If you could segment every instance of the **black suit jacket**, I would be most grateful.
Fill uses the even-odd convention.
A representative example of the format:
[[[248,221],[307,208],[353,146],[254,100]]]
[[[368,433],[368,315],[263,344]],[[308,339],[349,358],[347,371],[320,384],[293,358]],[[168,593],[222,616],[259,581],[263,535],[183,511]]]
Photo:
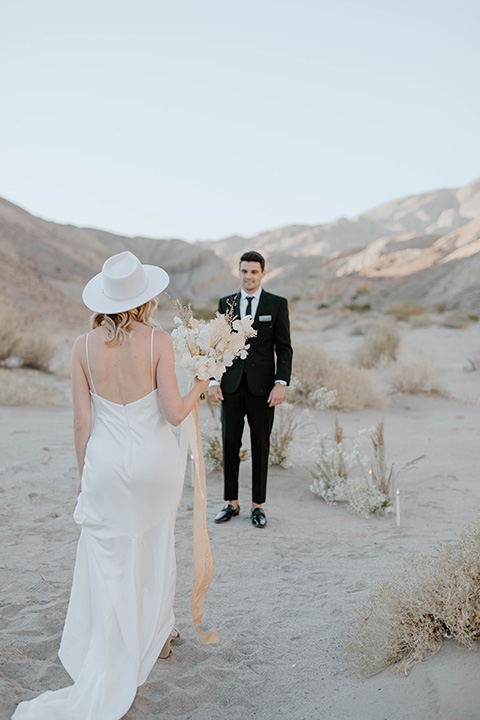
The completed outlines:
[[[232,393],[236,391],[245,372],[249,390],[255,395],[262,396],[268,396],[274,386],[275,380],[284,380],[287,384],[290,380],[293,353],[291,343],[288,304],[285,298],[269,293],[262,289],[259,300],[253,326],[257,333],[256,337],[251,338],[247,341],[250,345],[247,360],[236,359],[223,375],[221,385],[223,391]],[[218,308],[220,313],[224,313],[232,306],[236,317],[240,317],[240,292],[220,299]]]

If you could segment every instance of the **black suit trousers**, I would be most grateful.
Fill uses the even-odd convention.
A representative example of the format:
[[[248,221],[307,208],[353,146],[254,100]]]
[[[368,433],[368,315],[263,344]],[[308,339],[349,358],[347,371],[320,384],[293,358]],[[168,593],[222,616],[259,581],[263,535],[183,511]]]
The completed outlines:
[[[239,455],[241,447],[245,418],[246,416],[250,429],[252,466],[252,502],[259,504],[265,503],[270,439],[274,416],[274,408],[268,407],[267,396],[257,396],[252,394],[248,387],[245,373],[237,390],[233,393],[223,392],[224,399],[222,403],[222,430],[224,473],[224,500],[238,500]]]

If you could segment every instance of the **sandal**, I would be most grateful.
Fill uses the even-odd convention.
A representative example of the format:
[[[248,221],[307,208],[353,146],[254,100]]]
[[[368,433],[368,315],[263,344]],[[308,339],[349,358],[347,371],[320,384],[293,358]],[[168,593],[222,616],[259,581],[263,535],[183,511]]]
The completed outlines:
[[[173,628],[171,633],[169,637],[165,643],[159,655],[159,659],[167,659],[172,655],[172,650],[170,646],[171,642],[175,642],[180,639],[180,635],[179,631],[175,628]]]

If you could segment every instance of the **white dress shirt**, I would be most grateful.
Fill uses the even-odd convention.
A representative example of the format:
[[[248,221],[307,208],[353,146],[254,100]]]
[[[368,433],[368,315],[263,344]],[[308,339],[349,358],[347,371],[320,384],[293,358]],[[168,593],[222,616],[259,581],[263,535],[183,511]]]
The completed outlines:
[[[261,287],[254,293],[246,293],[243,287],[240,292],[240,301],[239,305],[240,309],[240,317],[244,318],[246,314],[247,302],[247,297],[252,297],[251,310],[252,321],[255,319],[256,313],[261,292],[263,291]]]

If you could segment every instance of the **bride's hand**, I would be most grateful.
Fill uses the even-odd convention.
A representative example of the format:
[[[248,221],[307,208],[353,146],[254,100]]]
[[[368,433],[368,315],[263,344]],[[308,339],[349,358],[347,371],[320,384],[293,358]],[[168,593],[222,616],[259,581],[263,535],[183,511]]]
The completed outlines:
[[[201,380],[197,377],[195,377],[194,380],[195,387],[199,392],[200,394],[205,393],[207,392],[209,385],[210,380]]]

